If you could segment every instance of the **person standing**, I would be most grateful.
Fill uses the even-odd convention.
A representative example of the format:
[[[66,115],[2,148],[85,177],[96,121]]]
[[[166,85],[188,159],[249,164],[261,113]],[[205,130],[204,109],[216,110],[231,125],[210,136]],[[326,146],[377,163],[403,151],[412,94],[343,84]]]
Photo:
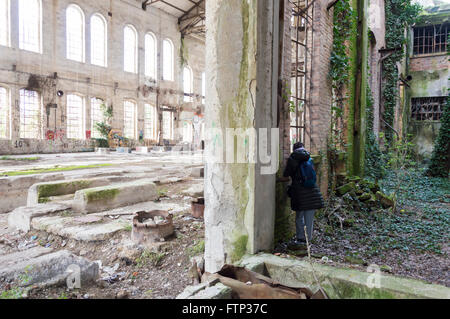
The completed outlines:
[[[291,184],[288,190],[288,195],[291,199],[291,209],[296,212],[296,236],[293,243],[295,245],[302,245],[306,244],[306,238],[304,230],[306,224],[308,241],[311,242],[313,231],[313,224],[315,211],[324,207],[324,200],[316,181],[316,174],[314,168],[313,162],[310,155],[306,150],[303,143],[294,143],[293,152],[290,156],[283,174],[285,178],[291,177]]]

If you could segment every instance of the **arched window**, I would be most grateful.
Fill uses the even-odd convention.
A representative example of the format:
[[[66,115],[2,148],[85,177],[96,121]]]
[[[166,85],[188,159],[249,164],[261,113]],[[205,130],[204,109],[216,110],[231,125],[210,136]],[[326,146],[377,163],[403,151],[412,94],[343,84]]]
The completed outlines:
[[[164,39],[166,40],[163,40],[163,79],[167,81],[173,81],[174,79],[174,53],[173,46],[172,42],[168,39]]]
[[[83,97],[75,94],[68,94],[67,97],[67,138],[76,139],[84,139],[83,129],[84,109],[84,101]]]
[[[31,139],[40,138],[41,134],[41,104],[39,92],[23,89],[20,92],[20,138],[29,138]]]
[[[0,45],[7,46],[11,45],[10,44],[10,1],[8,0],[0,0]]]
[[[9,91],[5,88],[0,86],[0,139],[4,139],[8,138],[10,111],[9,95]]]
[[[206,88],[206,83],[205,72],[203,72],[202,75],[202,104],[205,104]]]
[[[193,94],[193,76],[191,68],[187,66],[183,68],[183,77],[184,97],[184,101],[187,102],[192,102],[193,99],[191,95]]]
[[[91,64],[100,66],[105,67],[107,66],[107,24],[105,19],[102,15],[98,14],[94,14],[91,18],[90,24],[91,32]]]
[[[85,62],[85,21],[83,12],[79,6],[71,4],[66,11],[66,55],[67,59],[68,59],[80,62]]]
[[[94,138],[102,138],[100,132],[97,128],[96,123],[100,123],[104,121],[104,114],[103,116],[105,104],[104,100],[103,100],[99,98],[91,98],[91,137]]]
[[[145,37],[145,75],[152,78],[156,80],[157,78],[157,46],[156,37],[151,33],[147,33]]]
[[[150,104],[145,104],[145,108],[144,129],[144,135],[146,139],[152,139],[152,140],[156,139],[156,120],[157,116],[156,107]]]
[[[135,102],[131,100],[125,100],[124,103],[124,128],[123,133],[125,138],[134,139],[136,138],[136,111],[137,107],[136,102]]]
[[[42,51],[42,43],[41,39],[42,29],[42,7],[41,0],[19,0],[19,48],[25,50],[41,53]]]
[[[131,25],[127,25],[124,29],[124,71],[133,73],[137,73],[138,67],[137,59],[138,55],[138,43],[137,32],[135,28]]]

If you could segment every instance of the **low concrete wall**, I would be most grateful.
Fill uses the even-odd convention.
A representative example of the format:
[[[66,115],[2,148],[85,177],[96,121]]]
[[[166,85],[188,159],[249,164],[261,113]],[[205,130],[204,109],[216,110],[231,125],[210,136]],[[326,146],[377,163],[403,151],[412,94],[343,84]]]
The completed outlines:
[[[27,205],[27,196],[29,188],[33,185],[37,183],[47,182],[60,180],[64,180],[64,176],[61,172],[56,174],[48,174],[34,175],[20,176],[6,177],[0,178],[0,213],[6,213],[11,211],[19,207]]]
[[[73,202],[73,210],[80,213],[86,213],[97,212],[147,201],[157,200],[158,196],[157,187],[150,179],[145,179],[108,186],[102,187],[92,188],[81,190],[76,192]]]
[[[443,286],[426,283],[422,281],[410,279],[379,273],[362,272],[357,270],[333,267],[317,263],[313,263],[313,268],[310,263],[306,260],[291,259],[283,258],[268,254],[260,254],[252,256],[246,256],[241,260],[240,265],[270,277],[284,285],[292,287],[309,287],[312,291],[316,291],[319,287],[313,275],[313,269],[319,281],[321,286],[332,299],[404,299],[425,298],[446,299],[450,299],[450,288]]]

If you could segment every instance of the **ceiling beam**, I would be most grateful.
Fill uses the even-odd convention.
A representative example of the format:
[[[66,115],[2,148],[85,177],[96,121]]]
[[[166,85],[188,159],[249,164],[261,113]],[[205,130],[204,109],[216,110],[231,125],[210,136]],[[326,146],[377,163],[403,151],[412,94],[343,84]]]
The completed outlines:
[[[143,2],[142,5],[143,10],[147,10],[146,9],[148,5],[156,4],[154,3],[160,2],[165,4],[173,8],[182,12],[185,14],[188,12],[166,1],[162,0],[147,0]]]

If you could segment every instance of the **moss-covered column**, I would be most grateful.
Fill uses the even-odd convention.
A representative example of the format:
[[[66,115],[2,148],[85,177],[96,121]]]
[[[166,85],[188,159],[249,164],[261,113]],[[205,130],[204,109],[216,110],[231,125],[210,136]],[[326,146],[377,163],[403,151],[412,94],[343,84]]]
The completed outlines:
[[[351,4],[353,8],[357,13],[357,23],[356,28],[357,32],[357,36],[353,38],[350,43],[350,78],[351,76],[349,92],[350,92],[349,104],[347,136],[347,142],[349,146],[347,161],[347,169],[350,175],[363,175],[364,172],[365,146],[366,111],[368,71],[367,65],[368,53],[367,49],[368,45],[368,25],[367,21],[368,17],[367,11],[368,5],[368,0],[352,0]]]
[[[207,86],[205,119],[206,123],[205,139],[206,143],[205,154],[206,165],[205,176],[205,265],[208,272],[218,271],[225,263],[232,263],[238,260],[245,254],[270,249],[273,243],[275,200],[275,172],[268,174],[262,172],[255,146],[259,141],[257,137],[260,128],[267,128],[269,135],[271,128],[276,126],[276,80],[274,85],[272,69],[276,69],[274,57],[278,55],[273,45],[274,29],[274,8],[278,1],[236,0],[208,0],[206,4],[206,79]],[[243,150],[244,156],[240,159],[237,153]],[[279,163],[277,154],[275,162]],[[241,130],[233,133],[233,129]]]

